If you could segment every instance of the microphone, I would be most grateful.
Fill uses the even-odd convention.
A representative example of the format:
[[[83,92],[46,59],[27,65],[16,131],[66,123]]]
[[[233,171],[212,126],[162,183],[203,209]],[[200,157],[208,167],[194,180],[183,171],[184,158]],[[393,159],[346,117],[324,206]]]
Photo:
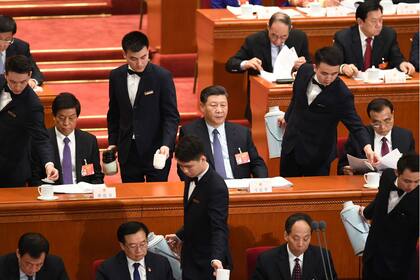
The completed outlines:
[[[326,280],[328,280],[328,276],[326,268],[326,266],[323,253],[322,252],[322,245],[319,231],[319,223],[316,221],[312,221],[311,226],[312,230],[313,230],[317,233],[317,237],[320,251],[321,258],[323,266],[325,277]]]
[[[333,279],[333,276],[332,271],[330,258],[328,249],[327,245],[326,232],[326,228],[327,226],[325,221],[321,220],[319,223],[319,229],[321,230],[325,246],[327,261],[328,266],[329,270],[329,275],[330,273],[331,280]]]

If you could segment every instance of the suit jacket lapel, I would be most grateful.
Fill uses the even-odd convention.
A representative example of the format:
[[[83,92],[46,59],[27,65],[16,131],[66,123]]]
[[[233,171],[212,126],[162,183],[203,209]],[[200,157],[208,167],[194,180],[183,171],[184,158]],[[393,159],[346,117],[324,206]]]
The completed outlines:
[[[139,100],[144,96],[144,92],[148,89],[146,89],[146,85],[148,85],[152,84],[151,78],[152,79],[153,77],[149,74],[151,74],[150,61],[144,70],[143,75],[140,80],[134,103],[135,104],[139,104],[137,103],[141,101]]]
[[[79,132],[76,128],[75,131],[75,157],[76,163],[75,161],[76,177],[76,181],[79,182],[82,180],[81,172],[82,164],[84,164],[84,159],[81,158],[82,156],[83,145],[81,143],[82,139],[81,141],[80,130]]]
[[[238,178],[239,176],[237,173],[237,165],[235,157],[235,154],[239,152],[238,148],[240,147],[236,144],[235,139],[237,139],[235,127],[230,125],[230,123],[226,122],[225,123],[225,129],[227,145],[230,163],[233,175],[234,178]],[[246,151],[241,151],[244,152]]]
[[[151,261],[150,263],[149,258],[147,254],[145,257],[145,267],[146,275],[146,279],[154,279],[153,276],[154,269],[151,265]]]
[[[383,51],[382,51],[384,43],[381,34],[380,34],[374,38],[372,48],[372,65],[377,65],[381,63],[382,57],[381,58]]]
[[[314,270],[314,263],[315,265],[314,259],[316,259],[315,255],[314,257],[315,251],[314,253],[314,248],[310,246],[304,254],[303,263],[302,279],[309,279],[308,276],[310,276]],[[321,272],[323,269],[322,267],[322,269]]]
[[[55,167],[59,172],[59,178],[56,184],[61,184],[63,183],[62,178],[63,178],[62,171],[62,167],[60,159],[60,155],[58,147],[56,131],[55,132],[55,127],[53,127],[48,129],[49,137],[50,137],[50,141],[52,145],[54,153],[54,159]]]
[[[278,262],[278,266],[280,270],[281,275],[282,276],[278,279],[291,280],[290,266],[289,262],[289,258],[287,250],[286,243],[279,248],[279,255],[276,261]]]
[[[121,83],[122,81],[121,89],[122,93],[121,98],[120,96],[122,102],[126,103],[126,105],[124,107],[130,110],[132,110],[132,106],[130,101],[128,89],[128,84],[127,75],[128,65],[125,65],[125,66],[122,73],[121,74]],[[119,89],[118,90],[119,92]]]
[[[199,130],[195,132],[199,135],[196,135],[201,139],[205,139],[205,141],[203,141],[204,149],[205,154],[208,155],[207,158],[207,160],[212,167],[213,169],[214,167],[214,159],[212,150],[211,145],[211,143],[209,135],[207,126],[205,121],[204,118],[202,118],[199,125],[200,125],[200,129],[197,129]]]
[[[271,44],[268,36],[268,32],[269,31],[265,30],[266,35],[263,43],[262,54],[264,58],[263,61],[267,61],[268,65],[267,66],[267,71],[269,72],[273,72],[272,58],[271,55]]]
[[[400,137],[397,136],[395,132],[395,131],[394,127],[391,131],[391,139],[392,145],[391,150],[395,149],[396,148],[401,146],[401,144]]]
[[[356,63],[356,67],[359,69],[362,69],[363,67],[363,56],[361,42],[358,26],[359,25],[354,25],[351,30],[352,36],[352,46],[353,54],[355,58]]]
[[[117,256],[117,258],[119,265],[118,271],[121,277],[121,279],[131,279],[131,278],[128,267],[127,259],[125,253],[122,251],[120,251]]]

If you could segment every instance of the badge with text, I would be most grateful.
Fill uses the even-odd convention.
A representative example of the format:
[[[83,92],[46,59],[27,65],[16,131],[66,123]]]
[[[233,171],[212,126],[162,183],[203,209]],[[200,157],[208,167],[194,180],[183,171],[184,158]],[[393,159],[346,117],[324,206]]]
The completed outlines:
[[[242,152],[240,148],[238,148],[239,152],[238,154],[235,154],[235,157],[237,165],[240,165],[245,164],[250,162],[250,160],[248,152]]]
[[[93,191],[93,198],[96,199],[107,199],[116,198],[116,188],[114,187],[105,187],[103,188],[94,188]]]
[[[85,163],[86,164],[82,165],[81,169],[81,173],[82,177],[89,176],[94,174],[94,167],[92,163],[91,164],[87,164],[86,158],[84,161]]]

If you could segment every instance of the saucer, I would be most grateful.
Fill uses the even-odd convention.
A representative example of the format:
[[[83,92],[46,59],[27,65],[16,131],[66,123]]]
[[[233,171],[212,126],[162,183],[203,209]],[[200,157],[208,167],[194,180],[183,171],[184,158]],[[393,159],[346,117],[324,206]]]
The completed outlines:
[[[374,186],[366,184],[364,184],[363,187],[373,189],[378,189],[379,186]]]
[[[36,198],[40,200],[50,201],[58,199],[58,196],[47,197],[39,196]]]
[[[254,19],[258,18],[254,15],[238,15],[237,18],[239,19],[248,20]]]
[[[372,84],[382,83],[385,82],[381,79],[376,79],[378,80],[369,80],[365,81],[365,83]]]

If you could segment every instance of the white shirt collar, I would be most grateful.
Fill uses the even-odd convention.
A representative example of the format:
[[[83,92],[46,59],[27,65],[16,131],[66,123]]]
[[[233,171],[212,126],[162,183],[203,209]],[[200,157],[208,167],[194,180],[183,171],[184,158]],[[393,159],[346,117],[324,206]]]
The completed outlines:
[[[225,137],[225,122],[219,126],[218,127],[214,127],[210,125],[207,121],[205,121],[208,131],[208,132],[210,136],[210,140],[214,139],[213,138],[213,130],[216,129],[218,130],[220,137]]]
[[[198,181],[201,180],[201,179],[206,173],[209,169],[209,164],[207,164],[207,166],[205,170],[197,176]]]
[[[383,136],[384,137],[387,139],[388,143],[391,143],[391,137],[392,129],[384,136],[380,135],[375,132],[377,131],[374,131],[375,137],[376,138],[380,140],[382,140]]]
[[[292,262],[290,263],[294,263],[295,258],[297,258],[301,261],[299,262],[303,262],[303,258],[304,254],[302,254],[298,256],[296,256],[290,251],[289,244],[287,244],[287,250],[289,257],[289,261],[291,258]]]
[[[141,267],[145,268],[145,260],[144,258],[139,261],[135,261],[126,256],[128,266],[131,267],[133,267],[134,262],[135,263],[139,263]]]
[[[58,140],[62,142],[63,142],[64,138],[67,137],[69,138],[70,142],[76,143],[75,142],[75,133],[74,129],[68,136],[66,136],[60,132],[57,128],[58,127],[55,127],[56,137],[57,135],[57,140]]]
[[[361,41],[364,45],[366,43],[366,39],[368,38],[363,32],[360,27],[360,24],[358,27]],[[370,37],[372,38],[372,43],[373,41],[375,36]]]

